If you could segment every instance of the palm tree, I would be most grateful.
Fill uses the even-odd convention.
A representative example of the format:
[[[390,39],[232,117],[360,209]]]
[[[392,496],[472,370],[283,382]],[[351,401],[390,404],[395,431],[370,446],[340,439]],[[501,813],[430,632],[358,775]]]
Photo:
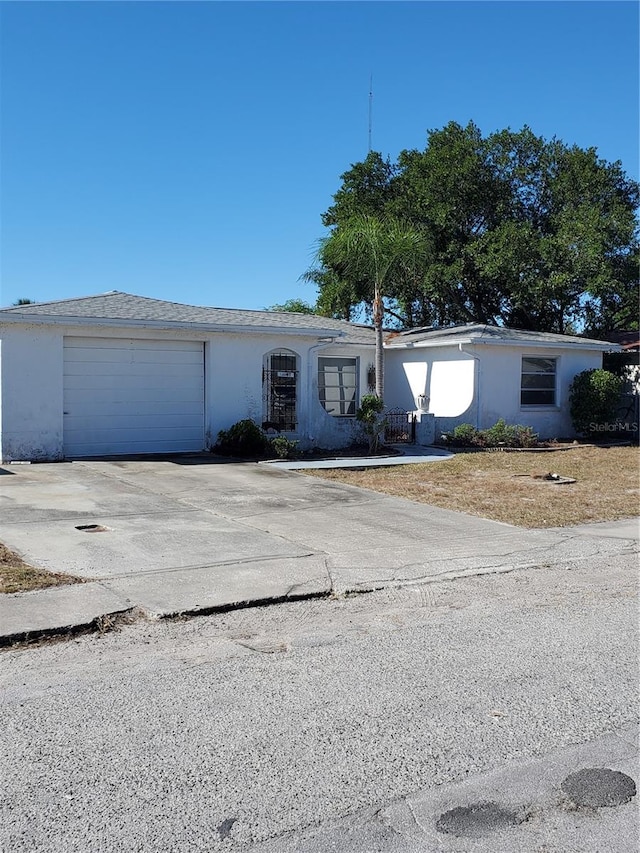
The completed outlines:
[[[318,256],[324,267],[335,270],[339,277],[351,285],[355,293],[361,298],[371,302],[376,340],[375,366],[376,380],[376,395],[382,400],[384,387],[383,322],[385,293],[389,290],[392,282],[408,274],[415,275],[417,270],[423,268],[428,254],[428,245],[425,235],[418,229],[395,218],[382,218],[366,215],[358,215],[341,223],[321,242]]]

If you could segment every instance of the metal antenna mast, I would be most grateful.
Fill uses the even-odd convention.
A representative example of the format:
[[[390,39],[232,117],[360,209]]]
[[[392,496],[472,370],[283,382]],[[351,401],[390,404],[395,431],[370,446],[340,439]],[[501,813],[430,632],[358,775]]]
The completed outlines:
[[[368,153],[370,153],[372,149],[372,103],[373,99],[372,82],[372,73],[370,76],[369,98],[368,107]]]

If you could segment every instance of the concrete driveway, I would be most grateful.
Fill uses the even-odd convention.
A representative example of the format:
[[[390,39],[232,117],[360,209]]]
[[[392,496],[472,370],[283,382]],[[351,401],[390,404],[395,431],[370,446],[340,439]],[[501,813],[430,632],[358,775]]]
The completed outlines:
[[[5,466],[0,477],[0,540],[35,565],[79,575],[90,583],[0,597],[0,616],[9,634],[50,629],[93,620],[97,615],[139,608],[151,616],[165,616],[261,602],[376,588],[554,563],[592,555],[627,551],[637,544],[637,524],[555,530],[527,530],[262,465],[221,461],[208,457],[178,457],[169,460],[99,461]]]

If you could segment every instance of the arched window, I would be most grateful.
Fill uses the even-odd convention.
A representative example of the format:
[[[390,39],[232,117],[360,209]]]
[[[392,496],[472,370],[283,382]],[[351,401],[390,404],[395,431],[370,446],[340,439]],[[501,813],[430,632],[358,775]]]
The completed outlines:
[[[299,359],[296,353],[285,348],[268,353],[265,357],[263,368],[263,429],[273,429],[283,432],[295,432],[297,428],[297,394],[299,367]]]

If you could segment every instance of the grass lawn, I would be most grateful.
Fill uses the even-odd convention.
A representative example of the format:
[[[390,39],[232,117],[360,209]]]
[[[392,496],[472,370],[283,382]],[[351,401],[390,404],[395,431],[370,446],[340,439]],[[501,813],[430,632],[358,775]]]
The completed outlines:
[[[459,453],[447,461],[354,471],[344,470],[309,470],[304,473],[453,510],[460,511],[524,527],[541,528],[632,517],[638,514],[640,490],[640,450],[636,447],[580,447],[560,452],[505,452]],[[576,479],[575,483],[559,484],[532,477],[553,473]]]
[[[16,554],[0,543],[0,593],[14,593],[73,583],[81,583],[81,579],[67,574],[50,572],[32,567],[27,564]]]

